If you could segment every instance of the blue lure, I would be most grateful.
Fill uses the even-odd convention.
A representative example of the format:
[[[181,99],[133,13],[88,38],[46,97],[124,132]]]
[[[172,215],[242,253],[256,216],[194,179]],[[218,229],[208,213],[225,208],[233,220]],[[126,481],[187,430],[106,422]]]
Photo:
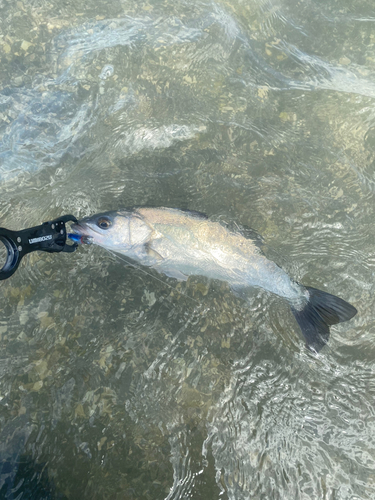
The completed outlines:
[[[93,242],[93,238],[89,236],[84,236],[74,233],[68,233],[67,237],[76,243],[81,244],[90,244]]]
[[[77,234],[72,233],[68,233],[68,238],[69,238],[73,241],[80,244],[81,242],[82,244],[82,236],[81,236]]]

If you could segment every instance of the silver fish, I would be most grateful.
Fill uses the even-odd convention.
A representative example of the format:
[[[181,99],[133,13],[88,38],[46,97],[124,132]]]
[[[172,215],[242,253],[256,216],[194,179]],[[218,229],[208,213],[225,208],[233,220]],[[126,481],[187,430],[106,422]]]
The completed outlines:
[[[185,281],[189,276],[198,275],[225,281],[236,291],[251,287],[260,287],[287,300],[305,338],[308,347],[317,352],[327,343],[329,336],[329,326],[350,319],[358,312],[351,304],[333,295],[295,282],[277,265],[262,254],[254,242],[237,233],[230,231],[218,223],[209,220],[205,215],[198,212],[166,208],[151,208],[142,207],[129,210],[122,210],[98,214],[81,220],[71,228],[85,242],[91,242],[116,253],[124,255],[142,265],[150,267],[168,276]]]

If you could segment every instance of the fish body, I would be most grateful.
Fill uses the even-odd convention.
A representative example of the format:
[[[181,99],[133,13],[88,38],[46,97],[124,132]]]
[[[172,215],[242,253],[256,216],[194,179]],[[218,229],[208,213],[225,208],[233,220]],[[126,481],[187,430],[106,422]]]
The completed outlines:
[[[286,299],[289,303],[310,348],[318,352],[328,340],[329,332],[329,325],[350,319],[358,312],[354,307],[337,297],[294,282],[283,269],[263,255],[253,241],[238,233],[230,231],[219,223],[209,220],[205,215],[198,212],[166,208],[139,207],[131,210],[123,210],[98,214],[81,220],[71,229],[84,240],[89,238],[92,242],[114,252],[124,255],[142,265],[153,268],[163,274],[181,280],[186,280],[189,276],[198,275],[225,281],[236,291],[252,287],[259,287]]]

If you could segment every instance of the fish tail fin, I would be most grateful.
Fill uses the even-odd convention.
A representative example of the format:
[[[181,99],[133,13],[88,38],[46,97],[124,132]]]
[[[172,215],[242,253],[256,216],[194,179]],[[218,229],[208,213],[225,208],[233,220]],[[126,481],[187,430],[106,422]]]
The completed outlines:
[[[291,307],[293,314],[299,325],[304,336],[309,349],[318,352],[328,341],[330,332],[328,326],[349,320],[354,317],[357,312],[356,308],[341,298],[311,287],[304,287],[307,291],[309,296],[307,302],[301,310],[296,309],[293,305]]]

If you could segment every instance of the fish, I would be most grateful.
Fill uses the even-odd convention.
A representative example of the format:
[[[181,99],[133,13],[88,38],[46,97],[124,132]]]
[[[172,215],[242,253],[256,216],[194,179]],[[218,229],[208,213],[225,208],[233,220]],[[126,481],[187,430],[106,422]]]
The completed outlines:
[[[231,231],[223,225],[210,219],[200,212],[170,208],[135,207],[135,208],[106,212],[83,218],[71,226],[76,241],[96,244],[108,250],[127,257],[139,265],[149,267],[169,277],[182,281],[187,280],[189,276],[198,275],[227,282],[234,292],[240,292],[253,287],[260,288],[286,299],[306,341],[306,346],[317,353],[327,344],[330,333],[329,326],[349,320],[356,315],[357,310],[354,306],[342,299],[327,292],[303,285],[291,279],[287,273],[273,261],[268,259],[253,240],[244,237],[241,232]]]

